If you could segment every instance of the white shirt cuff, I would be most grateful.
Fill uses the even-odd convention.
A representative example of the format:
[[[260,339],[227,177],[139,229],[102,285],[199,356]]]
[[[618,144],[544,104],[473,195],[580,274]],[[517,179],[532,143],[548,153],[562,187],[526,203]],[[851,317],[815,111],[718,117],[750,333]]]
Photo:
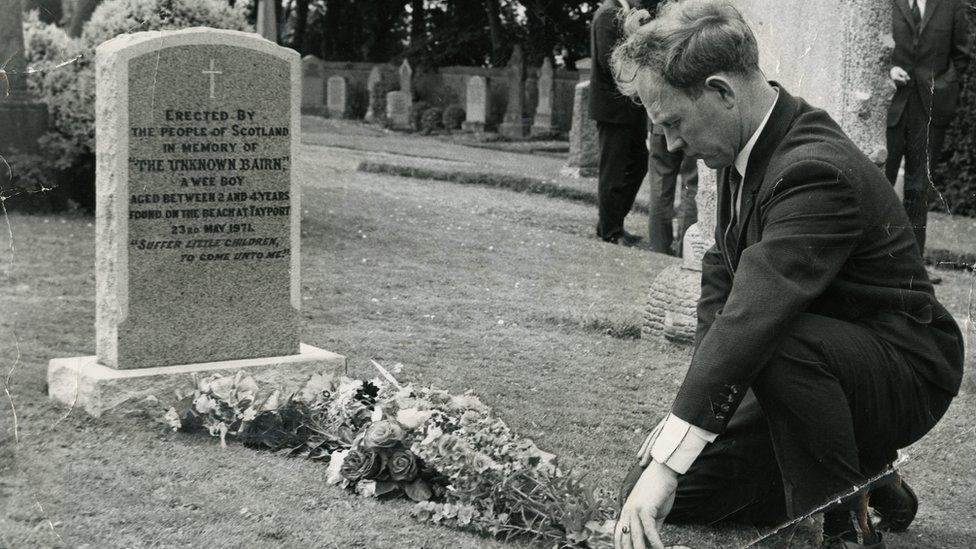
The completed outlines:
[[[651,455],[654,460],[667,466],[679,474],[685,474],[707,444],[714,441],[718,435],[693,425],[670,413],[655,429],[656,436],[651,445]]]

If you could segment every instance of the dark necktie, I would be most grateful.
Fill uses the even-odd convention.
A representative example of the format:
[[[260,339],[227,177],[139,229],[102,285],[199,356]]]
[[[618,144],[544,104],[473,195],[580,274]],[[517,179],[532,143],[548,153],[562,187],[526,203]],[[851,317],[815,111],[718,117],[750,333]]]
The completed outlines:
[[[919,29],[922,21],[922,15],[920,7],[917,0],[912,0],[912,14],[916,29]]]
[[[725,233],[726,247],[729,252],[734,254],[737,247],[739,230],[738,223],[738,219],[739,215],[737,203],[742,184],[742,176],[734,166],[728,168],[728,174],[730,194],[730,204],[731,210],[730,221]]]

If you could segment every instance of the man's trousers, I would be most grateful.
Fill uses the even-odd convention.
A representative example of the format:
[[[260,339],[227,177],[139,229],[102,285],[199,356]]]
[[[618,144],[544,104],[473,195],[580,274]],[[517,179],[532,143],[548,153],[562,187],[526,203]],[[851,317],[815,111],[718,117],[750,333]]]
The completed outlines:
[[[887,128],[886,138],[888,153],[885,169],[887,179],[895,185],[901,162],[904,157],[905,168],[904,207],[913,226],[918,245],[923,255],[925,246],[927,217],[929,201],[929,190],[932,186],[931,175],[941,155],[946,132],[946,127],[933,125],[926,114],[918,92],[909,95],[909,99],[897,124]]]
[[[650,137],[650,151],[648,172],[650,189],[649,218],[649,243],[652,251],[660,253],[680,255],[682,239],[688,228],[697,221],[697,206],[695,200],[697,194],[698,182],[697,162],[693,159],[688,158],[681,152],[668,152],[665,136],[651,132]],[[672,221],[675,216],[674,207],[676,190],[679,174],[681,178],[681,200],[677,240],[674,234]]]
[[[600,151],[598,190],[598,205],[599,217],[596,234],[605,240],[614,240],[624,235],[624,219],[631,210],[647,170],[648,154],[646,143],[647,133],[645,124],[617,124],[597,121]]]
[[[804,312],[796,321],[788,335],[761,372],[725,432],[707,447],[685,475],[679,477],[675,503],[667,521],[682,523],[744,522],[757,525],[774,525],[821,507],[837,497],[851,495],[840,506],[852,507],[853,489],[884,470],[896,457],[896,451],[918,440],[931,429],[947,410],[953,396],[919,378],[905,358],[864,326]]]

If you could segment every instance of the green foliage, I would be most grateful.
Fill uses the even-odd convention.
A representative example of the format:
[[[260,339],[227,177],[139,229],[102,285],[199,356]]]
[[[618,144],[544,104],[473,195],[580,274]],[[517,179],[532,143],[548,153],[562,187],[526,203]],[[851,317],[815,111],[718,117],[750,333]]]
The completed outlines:
[[[945,162],[938,167],[933,180],[940,194],[932,198],[931,205],[933,210],[945,212],[947,208],[951,214],[976,217],[976,67],[973,63],[962,79],[962,90],[958,114],[946,137]],[[970,0],[969,4],[970,28],[971,32],[970,43],[976,45],[976,0]]]
[[[44,158],[57,170],[53,178],[56,185],[71,187],[65,192],[86,209],[94,209],[95,90],[94,51],[97,45],[120,34],[151,30],[167,30],[198,26],[243,30],[250,30],[244,18],[244,3],[233,9],[219,0],[108,0],[97,8],[86,25],[80,39],[71,39],[61,28],[41,22],[35,11],[30,13],[24,23],[28,62],[38,72],[28,85],[48,110],[50,131],[41,140]]]
[[[56,175],[42,156],[30,154],[10,154],[0,157],[0,199],[3,203],[3,209],[7,211],[16,210],[43,213],[65,210],[68,206],[67,198],[62,189],[56,188],[53,184]]]
[[[466,118],[466,114],[463,108],[457,105],[450,105],[444,110],[443,117],[443,127],[449,130],[459,130]]]
[[[443,109],[436,107],[432,107],[422,112],[419,126],[420,132],[426,135],[434,132],[442,128]]]

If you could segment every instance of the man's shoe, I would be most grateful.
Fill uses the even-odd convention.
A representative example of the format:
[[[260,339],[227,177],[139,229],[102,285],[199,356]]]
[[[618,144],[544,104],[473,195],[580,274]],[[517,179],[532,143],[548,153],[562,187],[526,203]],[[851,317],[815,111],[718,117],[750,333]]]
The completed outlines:
[[[880,518],[875,528],[881,531],[904,532],[915,518],[918,508],[918,498],[910,486],[900,477],[900,476],[893,482],[880,486],[872,491],[870,496],[869,505]]]
[[[641,242],[642,238],[641,236],[632,234],[626,231],[619,237],[618,243],[624,246],[630,247],[635,246]]]

